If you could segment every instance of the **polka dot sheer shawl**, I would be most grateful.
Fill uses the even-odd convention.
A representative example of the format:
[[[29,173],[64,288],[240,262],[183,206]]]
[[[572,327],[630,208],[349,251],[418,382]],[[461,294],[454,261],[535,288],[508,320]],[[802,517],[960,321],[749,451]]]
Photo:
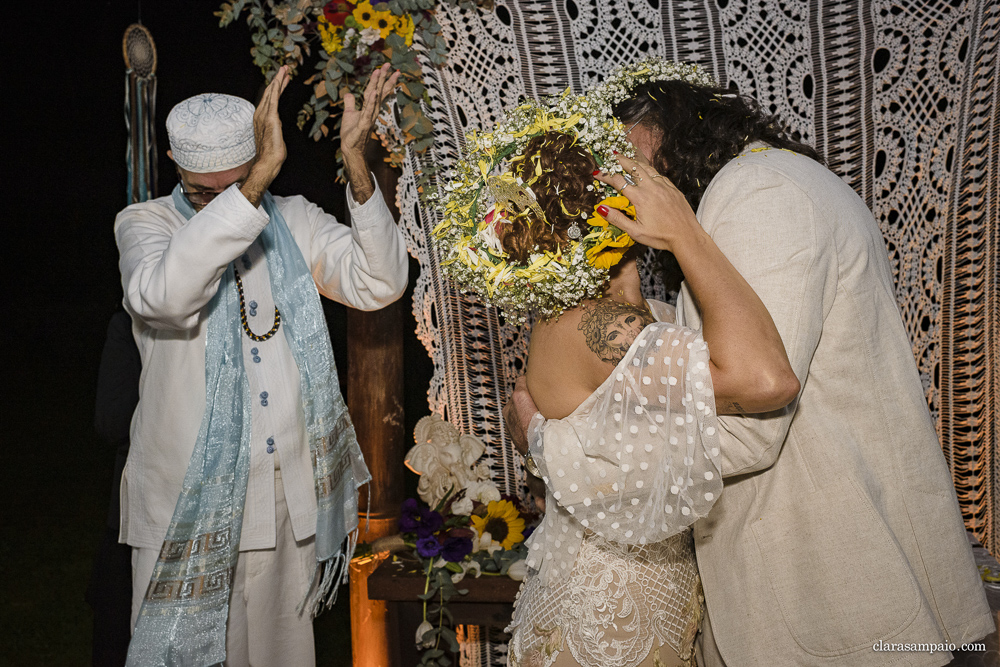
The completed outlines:
[[[680,532],[708,513],[723,488],[719,464],[719,436],[707,347],[700,332],[671,323],[658,322],[645,327],[607,380],[566,419],[545,420],[537,413],[529,426],[529,450],[547,487],[545,518],[530,538],[527,564],[546,584],[553,577],[564,577],[572,568],[587,530],[613,542],[631,545],[656,544]]]

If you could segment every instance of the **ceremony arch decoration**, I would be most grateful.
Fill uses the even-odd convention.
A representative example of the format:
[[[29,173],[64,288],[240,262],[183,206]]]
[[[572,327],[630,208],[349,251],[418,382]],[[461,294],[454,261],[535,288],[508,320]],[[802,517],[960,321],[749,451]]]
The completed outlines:
[[[443,5],[438,16],[450,52],[445,66],[424,71],[437,143],[428,154],[407,158],[398,195],[409,250],[422,264],[414,295],[417,332],[435,365],[428,393],[430,409],[486,443],[496,479],[507,493],[518,493],[524,476],[505,433],[499,410],[525,360],[529,329],[507,325],[495,311],[458,292],[443,278],[431,233],[438,220],[434,212],[420,205],[416,181],[432,166],[448,168],[462,149],[464,133],[489,127],[521,98],[584,90],[618,64],[651,53],[702,64],[724,84],[757,98],[824,156],[829,166],[858,192],[875,214],[884,235],[896,281],[896,293],[929,405],[936,420],[968,526],[994,554],[1000,553],[996,523],[1000,469],[996,456],[1000,328],[997,257],[1000,253],[997,41],[1000,37],[1000,5],[986,0],[826,0],[691,0],[683,3],[664,0],[531,0],[498,2],[491,13]],[[469,642],[467,660],[491,665],[503,660],[502,649]]]

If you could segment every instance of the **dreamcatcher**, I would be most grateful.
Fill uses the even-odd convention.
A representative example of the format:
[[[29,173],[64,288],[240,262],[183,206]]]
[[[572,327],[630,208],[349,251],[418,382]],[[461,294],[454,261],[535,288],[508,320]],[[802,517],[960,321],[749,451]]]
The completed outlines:
[[[126,66],[126,87],[125,118],[129,139],[126,157],[128,168],[128,185],[127,194],[130,204],[145,201],[156,196],[157,166],[157,153],[155,133],[153,127],[155,116],[157,54],[154,41],[148,29],[138,22],[127,27],[123,37],[123,54]]]

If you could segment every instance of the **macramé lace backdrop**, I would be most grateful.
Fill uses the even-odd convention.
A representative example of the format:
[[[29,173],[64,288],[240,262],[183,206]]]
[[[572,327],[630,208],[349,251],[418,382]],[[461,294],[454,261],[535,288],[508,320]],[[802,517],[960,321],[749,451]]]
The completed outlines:
[[[435,367],[428,394],[430,408],[485,442],[495,478],[505,493],[520,493],[524,477],[504,431],[499,409],[525,362],[529,328],[513,327],[470,295],[462,295],[443,279],[431,231],[438,221],[434,212],[418,205],[416,177],[424,162],[448,168],[462,149],[465,132],[489,127],[522,98],[582,90],[621,63],[651,53],[702,64],[723,83],[755,97],[821,152],[830,167],[857,190],[880,222],[896,277],[897,296],[932,412],[936,418],[968,525],[995,554],[1000,553],[1000,537],[996,528],[1000,461],[996,460],[998,395],[1000,380],[1000,266],[1000,148],[998,112],[1000,4],[990,0],[682,0],[569,0],[498,1],[492,12],[441,5],[438,16],[451,48],[445,67],[425,70],[438,143],[426,157],[407,161],[398,194],[409,251],[422,263],[413,301],[418,331]],[[463,664],[504,664],[505,650],[495,630],[464,629]],[[650,296],[663,299],[663,285],[647,278]]]

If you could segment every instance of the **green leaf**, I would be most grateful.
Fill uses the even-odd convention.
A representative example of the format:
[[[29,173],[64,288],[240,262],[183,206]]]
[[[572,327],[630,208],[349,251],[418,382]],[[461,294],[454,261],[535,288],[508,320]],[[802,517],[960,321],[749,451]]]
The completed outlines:
[[[415,101],[422,98],[426,89],[424,85],[420,81],[412,80],[408,80],[400,84],[400,88],[408,98]]]
[[[320,132],[319,128],[325,121],[330,115],[328,111],[322,110],[318,110],[316,113],[315,119],[312,127],[309,132],[310,136]]]
[[[433,125],[429,119],[425,116],[421,115],[417,120],[413,131],[417,134],[424,135],[430,134],[433,130]]]
[[[411,147],[419,153],[425,152],[428,148],[432,146],[434,142],[434,137],[426,137],[428,138],[421,139],[412,143]]]
[[[385,40],[386,45],[394,50],[400,50],[406,47],[404,37],[394,32],[388,35]]]
[[[450,628],[443,628],[441,635],[448,644],[450,650],[454,653],[458,653],[460,650],[455,631]]]
[[[338,101],[339,97],[339,91],[337,87],[329,80],[325,82],[325,89],[330,100],[334,102]]]
[[[401,130],[408,132],[411,132],[417,121],[417,117],[414,115],[409,116],[401,118],[399,125]]]
[[[403,62],[399,64],[398,68],[402,73],[411,75],[419,77],[422,73],[419,66],[416,62],[411,61],[407,62]]]

